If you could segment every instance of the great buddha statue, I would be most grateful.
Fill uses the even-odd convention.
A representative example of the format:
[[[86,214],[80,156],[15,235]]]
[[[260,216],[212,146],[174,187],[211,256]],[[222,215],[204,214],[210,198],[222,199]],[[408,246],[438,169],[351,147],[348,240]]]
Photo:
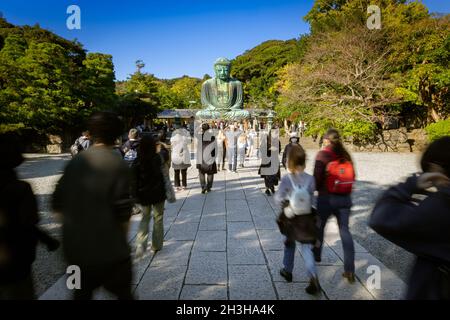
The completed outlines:
[[[204,82],[202,86],[201,95],[201,101],[204,109],[196,113],[197,118],[204,119],[214,119],[235,120],[237,121],[251,117],[250,116],[249,112],[243,109],[243,90],[241,82],[230,77],[231,67],[231,62],[225,58],[218,58],[214,65],[215,77]]]

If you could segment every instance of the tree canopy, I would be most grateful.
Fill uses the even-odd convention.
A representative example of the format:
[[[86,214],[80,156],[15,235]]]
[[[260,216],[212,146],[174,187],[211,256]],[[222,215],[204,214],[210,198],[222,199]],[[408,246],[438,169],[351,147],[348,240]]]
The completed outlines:
[[[371,1],[361,0],[316,0],[312,9],[305,18],[312,26],[305,55],[299,61],[290,64],[281,69],[278,84],[279,96],[277,108],[281,116],[289,117],[295,121],[300,119],[309,122],[310,133],[319,133],[325,131],[327,127],[333,126],[342,130],[346,136],[359,140],[368,139],[393,116],[413,112],[418,117],[425,115],[424,124],[446,119],[450,114],[448,87],[450,83],[448,61],[450,24],[448,15],[439,17],[431,15],[423,4],[419,2],[388,0]],[[367,7],[374,4],[382,8],[382,29],[371,30],[366,27]]]

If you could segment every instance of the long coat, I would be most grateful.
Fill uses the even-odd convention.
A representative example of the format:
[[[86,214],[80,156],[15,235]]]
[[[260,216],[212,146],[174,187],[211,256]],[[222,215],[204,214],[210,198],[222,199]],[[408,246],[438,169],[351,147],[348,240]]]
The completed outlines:
[[[197,161],[202,160],[201,163],[197,163],[197,168],[201,173],[208,174],[217,174],[216,153],[217,147],[217,143],[214,136],[213,137],[212,136],[210,141],[205,141],[205,139],[203,139],[203,134],[202,137],[202,148],[198,148],[197,151]],[[202,156],[206,154],[205,153],[206,148],[211,149],[210,157],[209,161],[205,158]]]
[[[190,136],[189,132],[185,129],[177,129],[174,136],[172,136],[171,140],[171,150],[172,166],[174,170],[181,170],[188,169],[191,165],[191,160],[189,147],[190,143]]]
[[[276,155],[277,161],[278,162],[274,164],[274,166],[278,165],[278,169],[275,173],[275,174],[268,175],[264,175],[262,172],[262,168],[271,168],[272,166],[272,160],[265,164],[261,163],[260,168],[259,166],[258,174],[263,178],[269,179],[269,180],[273,186],[278,185],[279,180],[281,179],[281,175],[279,161],[278,155],[281,151],[281,143],[279,142],[278,150],[278,154]],[[267,138],[267,158],[271,159],[272,155],[272,151],[271,140],[269,136]]]
[[[166,200],[166,194],[162,169],[162,158],[158,153],[151,159],[143,159],[139,157],[132,163],[133,179],[133,194],[136,199],[136,202],[145,206],[159,203]]]

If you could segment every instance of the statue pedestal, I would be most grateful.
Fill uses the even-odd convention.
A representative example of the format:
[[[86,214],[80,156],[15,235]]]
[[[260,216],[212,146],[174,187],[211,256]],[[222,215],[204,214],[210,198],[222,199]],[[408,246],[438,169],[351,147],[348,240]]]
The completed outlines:
[[[202,110],[196,113],[196,118],[200,120],[216,120],[239,121],[251,118],[250,117],[250,113],[247,110],[241,109],[237,110],[228,110],[230,111],[225,110],[221,111],[211,110]]]

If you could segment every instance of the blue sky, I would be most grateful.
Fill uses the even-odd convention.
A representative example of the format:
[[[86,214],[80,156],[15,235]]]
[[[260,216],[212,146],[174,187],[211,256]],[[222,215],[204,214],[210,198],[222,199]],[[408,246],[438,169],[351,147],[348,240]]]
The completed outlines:
[[[161,78],[171,78],[186,75],[201,77],[206,73],[212,74],[212,64],[217,57],[223,56],[231,59],[266,40],[276,39],[285,40],[295,38],[309,31],[309,27],[301,18],[312,8],[313,0],[235,0],[231,1],[205,0],[128,0],[122,1],[90,0],[42,0],[38,1],[8,0],[1,0],[0,11],[9,22],[20,25],[39,23],[40,26],[68,39],[78,39],[88,51],[108,53],[113,55],[117,79],[122,80],[135,70],[135,60],[142,59],[146,64],[144,71],[150,72]],[[81,30],[70,30],[66,29],[67,6],[77,4],[81,9]],[[445,0],[424,0],[431,12],[449,13],[450,2]]]

